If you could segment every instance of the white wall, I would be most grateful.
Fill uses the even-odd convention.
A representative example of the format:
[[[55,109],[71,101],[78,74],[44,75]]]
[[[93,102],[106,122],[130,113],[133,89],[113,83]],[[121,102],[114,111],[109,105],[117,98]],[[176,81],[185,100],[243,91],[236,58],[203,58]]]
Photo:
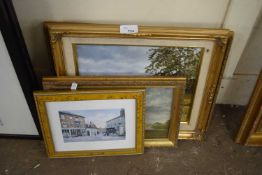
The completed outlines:
[[[255,25],[259,18],[262,6],[262,1],[260,0],[231,0],[225,20],[223,24],[223,28],[228,28],[234,31],[235,32],[234,39],[231,50],[226,67],[224,73],[224,77],[227,78],[232,77],[234,73],[239,60],[241,57],[249,39]]]
[[[1,83],[0,100],[0,134],[17,134],[34,135],[38,135],[36,128],[29,109],[18,80],[9,55],[1,33],[0,34],[0,79]]]
[[[219,94],[218,103],[235,103],[235,97],[231,94],[227,96],[222,91],[227,92],[235,78],[234,75],[235,69],[248,41],[261,10],[262,4],[262,0],[252,0],[248,1],[244,0],[171,0],[134,0],[130,1],[124,0],[59,0],[13,0],[13,1],[22,30],[24,37],[36,71],[39,76],[51,74],[52,64],[52,60],[48,57],[47,52],[42,23],[45,21],[71,21],[78,22],[101,23],[133,24],[146,25],[169,26],[197,27],[212,28],[227,28],[232,29],[235,33],[235,39],[232,46],[232,51],[229,56],[222,83],[225,84]],[[246,104],[250,95],[246,94],[241,97],[241,104]],[[253,87],[246,87],[249,89]]]
[[[134,0],[130,1],[124,0],[61,0],[13,0],[14,5],[29,52],[32,58],[33,64],[38,75],[44,74],[45,75],[50,73],[52,61],[47,55],[47,50],[44,36],[42,23],[45,21],[71,21],[78,22],[101,23],[131,24],[148,25],[178,26],[199,27],[208,27],[215,28],[221,26],[229,0],[197,0],[161,0]]]
[[[262,67],[262,45],[261,47],[262,41],[262,16],[261,14],[256,26],[254,27],[253,32],[244,50],[240,59],[237,64],[237,66],[232,76],[224,76],[224,77],[221,83],[220,89],[217,100],[218,103],[229,104],[246,105],[253,91],[257,79]]]

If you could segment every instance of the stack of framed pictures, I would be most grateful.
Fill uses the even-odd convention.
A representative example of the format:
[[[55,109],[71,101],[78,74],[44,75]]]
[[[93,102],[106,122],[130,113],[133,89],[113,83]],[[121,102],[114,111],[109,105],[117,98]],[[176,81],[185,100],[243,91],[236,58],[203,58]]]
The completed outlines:
[[[127,92],[133,93],[144,92],[140,99],[145,99],[144,103],[138,103],[144,112],[145,122],[144,126],[136,120],[135,126],[141,125],[143,134],[138,134],[142,131],[132,130],[140,140],[135,142],[149,147],[154,146],[175,146],[178,139],[203,139],[214,103],[215,97],[222,72],[230,46],[233,34],[230,30],[222,29],[195,29],[168,27],[157,27],[139,26],[138,33],[125,34],[121,33],[118,25],[87,24],[73,23],[46,22],[44,25],[52,55],[57,77],[43,77],[43,87],[46,92],[54,91],[50,94],[60,93],[64,89],[70,94],[70,98],[63,98],[72,102],[71,96],[80,91],[97,97],[98,91],[104,93],[109,91],[111,95],[105,93],[101,99],[86,98],[89,100],[105,100],[105,95],[115,100],[115,94]],[[44,131],[48,129],[47,140],[52,136],[52,142],[47,143],[49,151],[52,145],[51,153],[62,151],[77,151],[73,147],[62,149],[69,140],[82,140],[79,135],[73,138],[79,131],[68,132],[61,122],[61,115],[65,115],[64,112],[80,117],[84,117],[85,125],[95,124],[98,129],[97,133],[103,140],[83,141],[86,144],[107,142],[105,137],[117,136],[123,138],[120,133],[128,131],[105,124],[94,123],[88,115],[99,115],[92,112],[97,109],[80,109],[76,108],[60,109],[54,107],[56,111],[56,126],[61,125],[59,138],[52,135],[51,119],[48,128],[43,125]],[[121,102],[116,106],[104,109],[101,105],[97,112],[103,116],[108,116],[103,112],[118,110],[119,116],[129,108],[122,106],[126,102]],[[92,150],[95,155],[107,155],[106,149],[113,149],[115,154],[122,153],[117,149],[124,150],[122,154],[127,154],[126,150],[131,148],[127,147],[101,148],[103,153],[98,150]],[[78,85],[78,91],[70,91],[72,84]],[[53,110],[53,108],[48,109],[48,105],[44,105],[47,117],[51,117],[47,110]],[[129,123],[129,118],[125,112],[125,123]],[[144,143],[141,142],[141,135],[145,136]],[[117,95],[119,100],[128,98]],[[53,139],[59,139],[60,147]],[[36,102],[41,94],[36,94]],[[40,120],[43,124],[48,120]],[[90,156],[90,150],[86,150]],[[135,111],[139,110],[136,105]],[[83,134],[88,135],[86,130]],[[133,98],[128,100],[138,100]],[[125,139],[130,138],[125,135]]]
[[[78,85],[78,89],[81,90],[113,89],[115,90],[128,89],[128,90],[141,88],[145,89],[145,104],[144,108],[145,124],[145,141],[144,143],[146,147],[155,146],[176,146],[177,139],[179,126],[181,106],[182,103],[186,78],[182,77],[143,77],[139,76],[121,77],[118,76],[102,77],[91,76],[87,77],[67,77],[43,77],[43,86],[44,90],[59,90],[70,89],[72,82],[77,83]]]

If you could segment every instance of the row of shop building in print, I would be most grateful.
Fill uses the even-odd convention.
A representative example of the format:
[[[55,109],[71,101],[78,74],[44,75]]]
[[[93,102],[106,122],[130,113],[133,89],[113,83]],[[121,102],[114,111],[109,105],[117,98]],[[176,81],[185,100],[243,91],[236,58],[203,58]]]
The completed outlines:
[[[85,118],[85,117],[66,111],[59,111],[59,114],[61,126],[63,137],[68,137],[89,136],[96,136],[100,134],[106,136],[114,134],[120,136],[124,136],[125,134],[125,113],[124,109],[120,109],[120,115],[114,118],[107,121],[106,122],[106,128],[99,128],[92,122],[86,123]]]

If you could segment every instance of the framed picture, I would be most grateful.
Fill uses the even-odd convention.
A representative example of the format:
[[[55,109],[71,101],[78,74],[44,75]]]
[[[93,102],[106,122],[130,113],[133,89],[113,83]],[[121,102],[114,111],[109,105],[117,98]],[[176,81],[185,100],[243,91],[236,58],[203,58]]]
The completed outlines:
[[[235,142],[238,143],[243,144],[247,146],[262,146],[262,71],[261,71],[259,76],[258,77],[257,82],[255,86],[251,97],[250,98],[246,111],[243,117],[243,120],[240,126],[239,130],[235,139]]]
[[[139,26],[139,33],[129,34],[121,34],[118,25],[72,23],[46,22],[44,25],[46,30],[54,62],[56,74],[59,76],[73,76],[77,75],[84,76],[141,76],[173,76],[186,75],[187,79],[185,95],[183,106],[183,114],[181,119],[179,139],[201,139],[207,127],[215,100],[219,83],[230,47],[233,35],[232,31],[225,29],[203,29],[163,27]]]
[[[171,146],[176,146],[179,127],[180,116],[181,112],[184,89],[186,81],[186,77],[143,77],[139,76],[127,77],[121,77],[117,76],[111,77],[86,77],[82,76],[72,77],[64,76],[66,77],[44,77],[42,82],[44,90],[59,90],[70,89],[72,82],[77,83],[79,90],[88,89],[125,89],[146,88],[145,120],[145,143],[144,141],[146,147],[153,147],[162,146],[166,147]]]
[[[144,90],[135,90],[109,91],[71,91],[35,92],[34,95],[39,117],[48,156],[52,158],[61,157],[101,156],[139,154],[143,153],[143,116],[144,94]]]
[[[1,74],[0,79],[4,79],[8,80],[2,86],[0,95],[2,100],[0,100],[1,106],[2,109],[12,108],[10,104],[13,106],[19,106],[20,110],[1,110],[0,129],[0,137],[13,138],[38,139],[41,137],[41,131],[34,102],[33,91],[40,88],[35,74],[21,30],[12,1],[4,0],[0,2],[0,26],[1,34],[0,38],[1,46],[0,50],[1,54],[0,73]],[[16,122],[12,121],[21,121],[18,127]],[[7,96],[8,100],[5,100]]]

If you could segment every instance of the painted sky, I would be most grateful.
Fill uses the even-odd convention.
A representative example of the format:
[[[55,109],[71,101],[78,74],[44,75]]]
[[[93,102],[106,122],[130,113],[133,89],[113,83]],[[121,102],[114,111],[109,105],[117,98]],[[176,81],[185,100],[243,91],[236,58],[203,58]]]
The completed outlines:
[[[132,75],[130,74],[137,75],[145,75],[145,67],[149,65],[151,61],[148,61],[148,57],[149,49],[156,47],[136,46],[123,46],[101,45],[77,45],[78,65],[80,75]]]
[[[147,88],[146,93],[146,108],[145,119],[147,124],[152,124],[156,122],[160,122],[163,123],[170,119],[170,115],[172,102],[173,94],[173,88]]]
[[[65,111],[67,112],[79,115],[85,117],[85,119],[86,123],[90,123],[90,121],[95,124],[98,128],[105,128],[106,126],[106,121],[107,121],[116,117],[120,116],[120,110],[122,109],[104,109],[100,110],[69,110]]]

